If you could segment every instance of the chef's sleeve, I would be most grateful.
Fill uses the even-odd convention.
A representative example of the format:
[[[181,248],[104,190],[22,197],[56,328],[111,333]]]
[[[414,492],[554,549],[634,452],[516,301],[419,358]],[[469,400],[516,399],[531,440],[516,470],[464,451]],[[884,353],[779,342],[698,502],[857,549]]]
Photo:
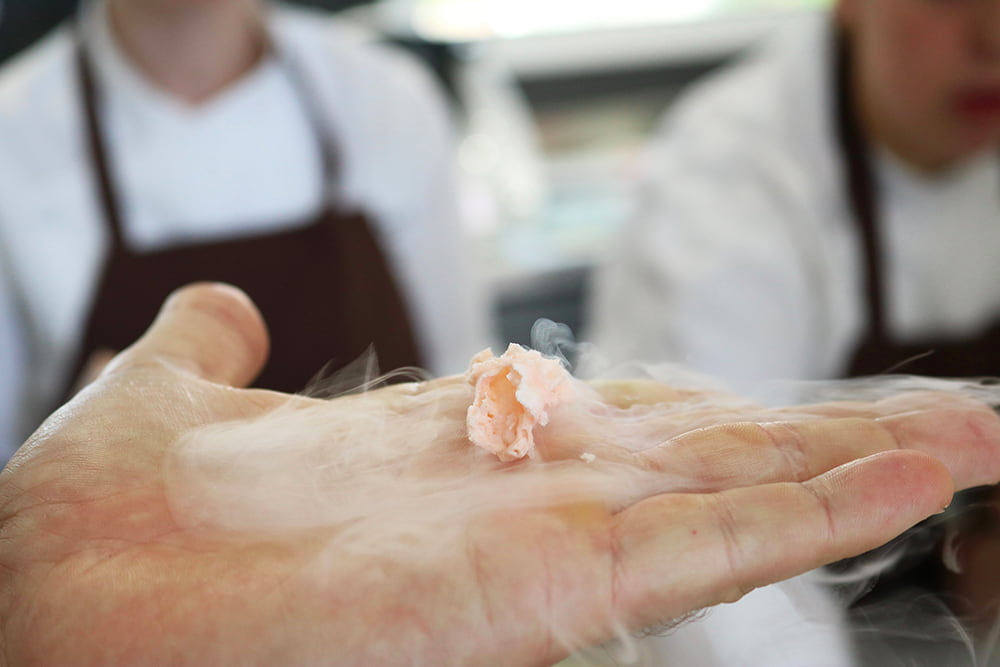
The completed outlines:
[[[390,199],[386,199],[379,221],[385,236],[398,280],[406,297],[427,367],[437,375],[464,371],[472,355],[493,343],[492,311],[485,274],[480,271],[472,238],[460,217],[457,163],[457,143],[454,119],[441,90],[429,72],[410,60],[394,59],[397,91],[406,97],[405,119],[388,122],[398,129],[391,134],[397,170],[403,171]]]
[[[23,434],[23,398],[26,393],[26,372],[28,351],[25,339],[22,315],[17,306],[4,257],[0,252],[0,465],[5,464],[7,460],[20,445]]]
[[[810,231],[816,206],[809,207],[809,186],[804,175],[764,137],[726,144],[724,136],[702,140],[668,131],[649,148],[638,210],[619,235],[615,249],[595,274],[588,336],[611,362],[674,362],[723,380],[731,390],[755,394],[768,380],[796,380],[820,376],[824,341],[822,293]]]

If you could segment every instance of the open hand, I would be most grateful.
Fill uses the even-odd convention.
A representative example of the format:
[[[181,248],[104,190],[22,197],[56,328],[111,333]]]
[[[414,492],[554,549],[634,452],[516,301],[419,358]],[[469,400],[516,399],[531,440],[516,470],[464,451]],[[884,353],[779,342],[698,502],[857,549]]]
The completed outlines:
[[[462,440],[461,425],[470,390],[457,377],[394,387],[326,402],[247,388],[268,354],[264,324],[246,297],[229,288],[199,284],[176,293],[144,338],[115,358],[100,377],[48,420],[0,473],[0,649],[8,664],[548,664],[575,648],[741,596],[749,590],[876,547],[948,504],[954,489],[1000,480],[1000,423],[991,410],[960,397],[899,397],[879,403],[830,404],[785,411],[713,409],[705,397],[646,382],[605,383],[594,388],[607,410],[589,411],[582,422],[558,416],[540,435],[539,459],[521,464],[498,464]],[[340,437],[317,440],[331,455],[350,465],[312,477],[298,462],[276,458],[276,487],[240,487],[240,458],[216,459],[224,496],[203,484],[211,460],[200,456],[216,439],[197,440],[225,421],[252,434],[257,417],[314,422],[317,413],[362,421],[365,415],[396,416],[370,431],[339,430],[363,439],[412,426],[412,441],[425,433],[414,426],[434,416],[435,442],[411,442],[413,453]],[[344,537],[366,535],[360,527],[389,516],[384,468],[393,463],[403,491],[442,485],[449,506],[463,505],[462,519],[439,541],[412,528],[381,551]],[[273,503],[293,468],[307,475],[300,486],[319,482],[372,499],[371,512],[342,494],[342,512],[316,506],[313,518],[300,505]],[[507,482],[530,500],[506,505],[481,503],[483,479],[500,493]],[[613,483],[624,469],[641,482],[626,490]],[[628,447],[614,442],[614,425],[628,432]],[[409,539],[424,552],[398,548]]]

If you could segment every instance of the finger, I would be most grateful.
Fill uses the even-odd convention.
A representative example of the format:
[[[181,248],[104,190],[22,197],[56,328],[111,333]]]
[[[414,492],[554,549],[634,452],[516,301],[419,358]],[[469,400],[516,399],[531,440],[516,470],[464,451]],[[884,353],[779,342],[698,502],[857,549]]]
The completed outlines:
[[[651,381],[640,381],[636,392],[631,382],[614,382],[601,391],[613,401],[618,400],[630,404],[626,413],[595,414],[595,427],[608,426],[625,438],[619,438],[625,448],[634,451],[649,449],[674,437],[699,429],[733,423],[763,423],[813,420],[820,417],[874,419],[922,410],[948,408],[992,411],[982,402],[956,392],[910,392],[875,401],[842,401],[777,408],[763,408],[734,396],[701,392],[680,392]],[[656,400],[672,393],[671,400]],[[602,432],[595,440],[608,440]]]
[[[781,408],[764,408],[738,396],[713,392],[678,389],[652,380],[616,380],[590,383],[609,410],[590,408],[583,421],[577,411],[553,412],[551,430],[557,437],[572,433],[572,438],[556,437],[548,453],[555,458],[573,457],[581,448],[600,450],[615,458],[630,457],[631,453],[654,449],[673,438],[701,429],[736,423],[763,423],[814,420],[820,417],[841,418],[857,417],[869,419],[940,404],[942,398],[968,406],[974,402],[965,397],[939,394],[934,404],[910,395],[876,402],[862,401],[842,401]],[[658,452],[650,452],[654,466]]]
[[[875,401],[858,400],[854,401],[837,401],[779,408],[770,410],[775,419],[790,418],[797,416],[858,417],[877,418],[921,410],[949,407],[956,408],[966,408],[989,409],[986,405],[958,391],[951,392],[933,391],[910,391],[885,397]]]
[[[256,377],[265,362],[268,352],[268,339],[265,324],[256,308],[244,293],[228,285],[213,283],[198,283],[179,289],[167,299],[155,321],[141,338],[109,364],[108,373],[148,363],[166,364],[181,368],[209,381],[235,386],[246,386]]]
[[[684,402],[711,396],[708,392],[676,388],[657,381],[645,379],[629,379],[625,380],[597,380],[588,382],[607,404],[622,409],[667,403]]]
[[[638,464],[655,471],[664,471],[692,481],[691,490],[710,491],[733,487],[776,482],[804,481],[855,459],[893,449],[910,449],[925,452],[942,461],[951,472],[959,489],[1000,480],[1000,418],[988,409],[973,406],[924,410],[874,419],[854,418],[755,423],[747,422],[717,425],[682,434],[661,446],[635,454]]]
[[[620,616],[631,627],[639,627],[681,616],[691,611],[722,602],[735,601],[754,588],[788,578],[881,545],[951,502],[952,487],[949,473],[937,460],[917,452],[888,452],[841,467],[806,483],[787,483],[735,489],[713,494],[670,494],[650,498],[617,515],[614,599]]]
[[[680,390],[649,380],[592,383],[606,403],[623,412],[608,414],[598,411],[594,418],[615,420],[614,428],[620,431],[623,426],[636,443],[646,443],[645,447],[637,446],[626,447],[633,450],[644,449],[675,436],[697,429],[732,422],[773,422],[800,421],[819,417],[840,418],[854,417],[871,419],[927,409],[958,408],[989,410],[988,406],[960,392],[914,391],[894,395],[875,401],[837,401],[777,408],[764,408],[735,395],[702,391]]]
[[[993,484],[1000,480],[1000,418],[989,406],[982,405],[971,407],[949,407],[911,412],[877,419],[878,424],[888,430],[901,447],[916,449],[930,454],[941,461],[951,472],[956,488],[961,489],[988,484]]]

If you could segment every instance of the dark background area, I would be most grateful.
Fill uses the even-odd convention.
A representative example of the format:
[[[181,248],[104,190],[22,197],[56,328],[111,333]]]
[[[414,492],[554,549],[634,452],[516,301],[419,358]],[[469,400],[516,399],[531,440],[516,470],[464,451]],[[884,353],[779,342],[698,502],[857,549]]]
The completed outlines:
[[[21,51],[62,21],[72,14],[78,4],[78,0],[0,0],[2,11],[0,15],[0,62]],[[367,3],[370,0],[289,0],[291,4],[319,7],[334,10],[339,10]]]

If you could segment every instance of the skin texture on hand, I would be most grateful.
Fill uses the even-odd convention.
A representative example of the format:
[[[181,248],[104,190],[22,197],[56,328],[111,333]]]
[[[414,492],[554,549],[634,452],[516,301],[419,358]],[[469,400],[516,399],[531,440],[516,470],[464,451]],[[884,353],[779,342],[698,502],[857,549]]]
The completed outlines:
[[[114,359],[116,353],[108,349],[99,349],[90,355],[84,365],[78,377],[73,383],[72,394],[76,393],[81,389],[91,383],[100,376],[105,367]]]
[[[250,382],[268,354],[264,324],[248,300],[230,288],[199,284],[176,293],[145,337],[117,357],[98,379],[48,420],[0,473],[0,649],[6,664],[142,665],[183,664],[551,664],[577,646],[607,639],[622,627],[634,630],[738,597],[752,589],[875,547],[948,504],[954,489],[1000,479],[1000,425],[990,409],[959,397],[919,395],[871,403],[841,403],[798,408],[793,412],[755,410],[748,420],[702,406],[659,416],[658,407],[682,403],[693,394],[645,381],[594,385],[607,410],[646,410],[649,447],[619,449],[603,435],[599,443],[555,420],[538,445],[546,460],[560,462],[554,481],[586,487],[596,472],[580,451],[625,459],[652,475],[681,473],[694,484],[682,492],[643,491],[628,498],[594,495],[547,506],[526,506],[501,514],[486,508],[461,525],[459,540],[428,558],[354,552],[333,539],[349,525],[317,525],[289,533],[241,532],[180,520],[164,470],[183,436],[200,426],[261,416],[276,409],[345,409],[357,414],[394,405],[404,393],[456,396],[457,377],[385,389],[326,402],[239,387]],[[439,457],[472,445],[446,440],[420,450],[436,454],[409,474],[453,481],[461,476],[435,468]],[[464,404],[451,408],[461,421]]]

